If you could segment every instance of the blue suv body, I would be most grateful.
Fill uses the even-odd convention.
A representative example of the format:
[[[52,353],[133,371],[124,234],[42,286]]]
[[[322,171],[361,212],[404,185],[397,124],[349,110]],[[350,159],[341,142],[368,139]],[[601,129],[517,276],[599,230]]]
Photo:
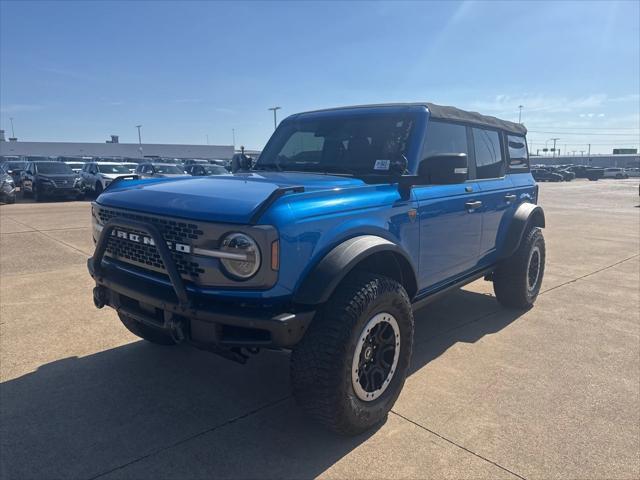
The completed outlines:
[[[97,307],[112,306],[130,331],[155,343],[172,344],[183,341],[242,362],[261,347],[292,349],[292,384],[297,400],[317,418],[339,432],[359,433],[384,418],[402,388],[410,358],[413,332],[412,310],[449,290],[483,277],[493,281],[497,299],[509,307],[530,308],[538,294],[544,271],[544,213],[537,203],[538,189],[530,173],[526,143],[526,130],[522,125],[454,108],[425,103],[347,107],[291,115],[280,124],[252,169],[233,176],[115,181],[92,205],[95,253],[87,264],[96,284],[93,297]]]

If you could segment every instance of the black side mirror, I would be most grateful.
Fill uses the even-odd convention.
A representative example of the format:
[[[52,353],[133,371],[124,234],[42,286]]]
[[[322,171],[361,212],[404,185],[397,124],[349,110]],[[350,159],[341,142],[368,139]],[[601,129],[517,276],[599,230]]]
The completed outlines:
[[[453,154],[440,154],[429,157],[425,159],[420,163],[418,175],[425,184],[455,184],[464,183],[468,178],[468,158],[466,153],[455,153]]]

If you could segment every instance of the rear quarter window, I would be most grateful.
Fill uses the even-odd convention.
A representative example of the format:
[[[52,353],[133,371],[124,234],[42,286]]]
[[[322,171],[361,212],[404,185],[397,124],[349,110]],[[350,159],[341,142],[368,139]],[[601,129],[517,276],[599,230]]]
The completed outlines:
[[[474,143],[474,150],[476,166],[476,179],[483,179],[499,178],[503,176],[505,172],[500,139],[500,134],[496,131],[479,128],[472,128]]]
[[[527,171],[529,168],[529,161],[526,140],[524,136],[511,135],[507,134],[508,166],[510,172]]]

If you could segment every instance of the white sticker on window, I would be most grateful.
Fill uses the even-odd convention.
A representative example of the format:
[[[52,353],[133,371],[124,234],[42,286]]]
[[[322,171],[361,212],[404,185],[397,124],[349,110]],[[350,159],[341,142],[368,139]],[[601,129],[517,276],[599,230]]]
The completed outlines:
[[[454,168],[454,173],[457,174],[466,174],[468,173],[468,169],[466,167],[463,167],[459,168]]]
[[[388,171],[390,167],[390,160],[384,160],[380,159],[375,161],[374,170],[381,170]]]

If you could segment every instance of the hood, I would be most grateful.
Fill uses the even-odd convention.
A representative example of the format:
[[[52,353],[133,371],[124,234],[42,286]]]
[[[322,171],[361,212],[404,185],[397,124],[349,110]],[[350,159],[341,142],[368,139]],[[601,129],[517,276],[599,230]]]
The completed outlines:
[[[129,175],[131,174],[129,173],[100,173],[100,176],[104,177],[102,178],[110,179],[112,180],[122,176]]]
[[[354,187],[365,185],[362,180],[349,177],[300,173],[261,172],[250,174],[241,174],[226,176],[162,178],[143,180],[126,181],[104,192],[98,197],[97,202],[102,205],[197,220],[246,224],[263,203],[277,188],[293,186],[304,186],[305,192]]]
[[[190,177],[190,175],[188,174],[156,174],[155,177],[158,178],[173,178],[186,177]]]

